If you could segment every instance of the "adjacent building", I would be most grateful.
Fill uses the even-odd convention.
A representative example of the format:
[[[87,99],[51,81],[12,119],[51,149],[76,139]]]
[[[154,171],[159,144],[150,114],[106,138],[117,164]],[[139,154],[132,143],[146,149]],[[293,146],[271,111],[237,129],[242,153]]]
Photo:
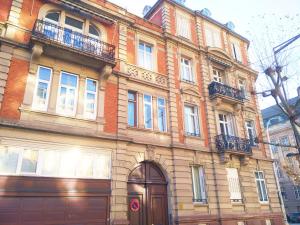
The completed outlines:
[[[295,180],[295,176],[300,175],[299,163],[295,157],[287,157],[287,154],[292,153],[297,153],[297,149],[292,147],[279,147],[274,145],[270,147],[275,161],[277,175],[282,196],[284,202],[284,206],[287,214],[291,213],[300,212],[300,195],[299,197],[300,190],[299,181]],[[276,104],[272,106],[262,110],[262,114],[265,127],[269,133],[271,143],[275,143],[279,144],[286,145],[296,146],[294,133],[287,117],[280,109]],[[294,105],[299,98],[299,96],[289,99],[289,104]]]
[[[207,9],[199,11],[189,9],[180,2],[168,0],[158,0],[154,6],[146,8],[143,19],[106,0],[34,0],[9,0],[1,2],[0,13],[0,196],[0,224],[108,224],[121,225],[196,224],[257,225],[282,224],[282,216],[268,146],[254,143],[254,137],[266,138],[256,96],[250,94],[254,89],[257,73],[249,66],[248,53],[249,41],[232,30],[232,23],[223,24],[213,19]]]

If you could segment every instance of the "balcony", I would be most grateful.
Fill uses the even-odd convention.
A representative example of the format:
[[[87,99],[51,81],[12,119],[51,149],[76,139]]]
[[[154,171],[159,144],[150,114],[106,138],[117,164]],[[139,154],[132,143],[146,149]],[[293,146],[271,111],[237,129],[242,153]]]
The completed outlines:
[[[57,25],[41,20],[37,20],[34,26],[32,34],[32,40],[33,44],[39,43],[42,47],[42,53],[58,58],[71,61],[85,65],[97,68],[101,68],[105,65],[110,64],[108,65],[115,66],[115,46],[96,39]]]
[[[216,135],[216,146],[219,153],[224,153],[229,152],[227,153],[232,153],[240,155],[252,155],[251,141],[248,139],[238,137],[227,135],[220,134],[222,135]]]
[[[220,98],[226,102],[236,104],[234,103],[238,103],[242,104],[244,99],[245,99],[243,92],[240,90],[221,83],[216,82],[212,82],[208,87],[209,91],[209,94],[212,99],[220,97],[218,98]]]

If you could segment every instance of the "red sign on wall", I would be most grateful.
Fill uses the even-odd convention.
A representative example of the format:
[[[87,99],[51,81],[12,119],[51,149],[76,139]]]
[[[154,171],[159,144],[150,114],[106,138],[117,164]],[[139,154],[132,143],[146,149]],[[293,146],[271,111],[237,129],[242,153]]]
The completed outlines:
[[[134,212],[135,212],[139,211],[140,207],[140,204],[139,199],[135,198],[133,198],[132,200],[131,198],[130,205],[130,210]]]

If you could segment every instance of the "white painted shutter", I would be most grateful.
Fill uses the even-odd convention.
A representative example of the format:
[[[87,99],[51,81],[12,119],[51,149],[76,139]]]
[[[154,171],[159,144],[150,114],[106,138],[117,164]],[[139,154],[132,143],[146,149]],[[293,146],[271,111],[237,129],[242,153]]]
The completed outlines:
[[[237,60],[241,62],[242,60],[241,54],[241,50],[239,44],[240,43],[235,43],[236,58]]]
[[[206,42],[207,46],[213,47],[213,38],[212,31],[210,29],[206,28],[205,31],[206,38]]]
[[[215,30],[213,33],[214,38],[213,36],[214,42],[214,46],[219,48],[223,47],[221,45],[221,41],[220,32]]]
[[[199,168],[199,172],[200,182],[200,186],[201,196],[202,200],[206,199],[206,194],[205,181],[204,170],[202,166],[200,167]]]
[[[226,168],[227,172],[227,176],[229,189],[230,195],[230,199],[234,200],[238,200],[242,199],[240,187],[239,181],[238,172],[236,168]]]

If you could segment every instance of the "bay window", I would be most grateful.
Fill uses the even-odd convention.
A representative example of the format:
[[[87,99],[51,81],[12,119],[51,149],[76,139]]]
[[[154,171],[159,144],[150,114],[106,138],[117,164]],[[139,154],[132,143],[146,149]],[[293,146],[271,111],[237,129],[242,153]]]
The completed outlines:
[[[34,94],[33,103],[33,108],[36,109],[46,111],[48,106],[50,92],[52,75],[52,69],[46,67],[40,66],[39,65],[37,72],[37,79],[36,86]]]
[[[60,82],[59,87],[59,92],[58,96],[57,109],[58,113],[65,115],[69,115],[74,116],[76,111],[77,99],[78,80],[78,76],[76,75],[64,72],[61,72]]]
[[[158,111],[158,127],[159,131],[165,132],[167,131],[166,114],[166,102],[164,98],[159,98],[157,99]]]
[[[193,106],[185,105],[184,109],[185,127],[185,131],[187,135],[194,136],[200,136],[199,121],[198,110],[196,106]]]
[[[86,118],[90,119],[94,119],[96,118],[97,110],[97,81],[92,79],[87,78],[86,81],[85,96],[84,113]]]
[[[146,129],[151,129],[153,128],[153,124],[152,107],[152,96],[150,95],[146,95],[145,93],[144,98],[144,125]]]

